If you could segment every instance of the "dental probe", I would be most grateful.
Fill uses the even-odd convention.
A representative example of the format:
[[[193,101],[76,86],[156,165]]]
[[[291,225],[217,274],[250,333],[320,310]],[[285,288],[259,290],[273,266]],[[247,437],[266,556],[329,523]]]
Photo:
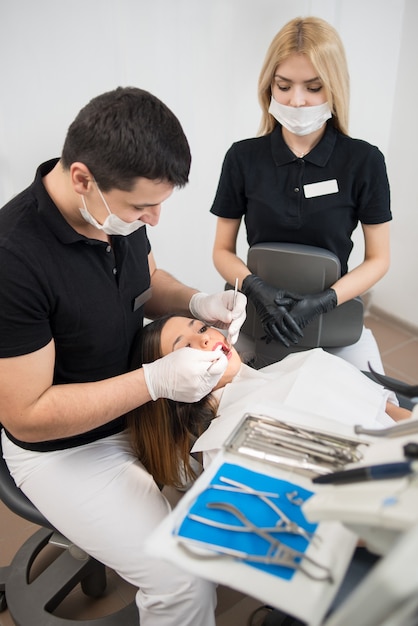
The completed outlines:
[[[237,299],[238,285],[238,276],[235,280],[234,293],[233,298],[232,309],[231,309],[232,311],[235,307]],[[231,336],[229,332],[229,330],[227,336],[226,340],[228,345],[231,346]]]

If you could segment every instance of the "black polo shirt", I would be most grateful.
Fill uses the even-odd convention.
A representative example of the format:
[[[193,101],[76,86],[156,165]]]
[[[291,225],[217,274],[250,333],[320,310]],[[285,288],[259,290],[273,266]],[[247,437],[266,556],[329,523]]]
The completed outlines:
[[[0,357],[13,357],[36,351],[54,339],[56,352],[54,384],[96,381],[119,375],[128,371],[130,350],[134,336],[143,323],[143,305],[140,294],[145,294],[150,286],[148,259],[150,248],[145,226],[126,237],[112,236],[112,245],[80,235],[65,220],[46,191],[41,179],[56,165],[56,159],[39,166],[33,185],[14,198],[0,210]],[[122,429],[122,420],[117,420],[90,433],[59,442],[26,446],[32,449],[53,449],[86,442]]]
[[[249,245],[273,241],[305,244],[325,248],[335,253],[340,258],[342,275],[347,272],[347,262],[353,246],[351,235],[358,223],[377,224],[391,220],[389,184],[383,155],[378,149],[364,141],[351,138],[338,132],[329,121],[325,133],[315,148],[303,158],[296,158],[282,138],[281,125],[277,126],[271,134],[234,143],[225,156],[221,176],[211,212],[219,217],[238,219],[244,217]]]

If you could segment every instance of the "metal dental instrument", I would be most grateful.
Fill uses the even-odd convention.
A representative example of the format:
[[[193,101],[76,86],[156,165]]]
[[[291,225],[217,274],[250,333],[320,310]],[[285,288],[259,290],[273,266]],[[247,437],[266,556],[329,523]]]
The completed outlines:
[[[345,451],[340,452],[326,445],[321,445],[308,439],[298,436],[279,432],[275,434],[275,439],[268,439],[268,445],[287,449],[299,452],[304,452],[314,459],[323,460],[332,464],[339,464],[343,465],[351,461],[352,456]],[[265,439],[262,430],[255,429],[252,433],[249,433],[248,437],[250,442],[261,443],[265,443]]]
[[[351,454],[356,450],[360,442],[353,439],[340,437],[332,434],[323,433],[283,422],[279,420],[274,420],[260,416],[260,418],[254,416],[253,421],[248,423],[248,429],[260,431],[265,435],[269,435],[274,438],[278,432],[283,431],[298,436],[302,439],[327,447],[338,456],[342,450],[344,455],[351,452]],[[351,455],[349,457],[351,461]]]
[[[314,451],[320,451],[333,457],[340,458],[346,462],[353,460],[353,452],[357,447],[359,442],[354,440],[344,439],[337,436],[313,431],[300,427],[279,421],[271,423],[264,421],[259,424],[253,424],[253,430],[265,435],[265,430],[272,436],[277,437],[277,433],[283,431],[286,433],[292,433],[288,437],[294,436],[298,442],[309,450]],[[300,438],[304,440],[301,444]]]
[[[248,485],[227,477],[221,476],[218,478],[221,482],[231,486],[236,491],[241,493],[245,493],[258,496],[264,500],[272,495],[276,497],[280,497],[280,494],[269,494],[268,492],[264,492],[257,490],[252,487]]]
[[[279,427],[285,430],[293,432],[315,441],[321,441],[325,440],[342,446],[357,447],[359,443],[358,439],[340,436],[335,434],[318,431],[279,420],[262,415],[252,415],[247,415],[247,417],[252,419],[255,424],[260,424],[272,433]]]
[[[303,458],[294,456],[293,458],[280,453],[281,454],[267,452],[263,447],[257,450],[252,446],[240,446],[234,449],[235,451],[245,456],[248,456],[287,470],[310,476],[320,474],[328,473],[332,470],[328,467],[322,466],[316,463],[310,462]]]
[[[241,482],[222,476],[218,478],[223,484],[209,484],[207,489],[215,489],[256,496],[274,512],[278,517],[276,525],[269,530],[277,532],[286,532],[301,536],[308,541],[313,541],[322,539],[317,534],[309,532],[301,526],[292,520],[275,504],[271,501],[271,497],[279,498],[280,494],[264,492],[255,489]],[[210,519],[202,517],[189,513],[187,517],[214,527],[222,528],[222,524]],[[208,508],[221,508],[213,506],[211,502],[206,504]],[[242,529],[234,526],[233,530],[240,530]],[[231,530],[231,528],[223,528],[226,530]]]
[[[286,497],[290,503],[295,505],[296,506],[300,507],[304,504],[305,500],[301,497],[298,495],[298,491],[296,489],[295,491],[285,493]]]
[[[269,530],[259,527],[254,524],[233,504],[226,502],[207,502],[207,508],[226,511],[232,514],[253,532],[261,536],[266,535],[264,538],[269,542]],[[304,529],[282,513],[280,510],[272,507],[273,509],[279,516],[275,526],[276,531],[285,532],[302,536],[309,542],[312,538],[314,533],[309,533]],[[257,532],[253,529],[257,528]]]
[[[210,489],[225,491],[235,493],[247,493],[251,495],[256,495],[260,497],[263,496],[269,498],[279,498],[280,494],[270,492],[258,491],[254,490],[246,492],[243,492],[242,488],[218,484],[214,483],[211,483],[205,488]]]
[[[315,581],[325,581],[334,582],[333,575],[331,569],[317,562],[303,553],[288,547],[276,540],[277,550],[273,556],[253,555],[237,550],[194,540],[185,540],[181,537],[177,537],[179,547],[185,551],[189,557],[201,560],[218,558],[225,556],[236,558],[252,563],[268,565],[274,565],[286,567],[295,571],[299,571]],[[309,565],[321,571],[317,574],[313,571],[309,571]],[[301,564],[304,559],[308,564],[308,569]],[[201,551],[202,548],[212,551],[203,553]],[[198,551],[191,549],[194,544]]]
[[[290,424],[266,416],[249,414],[244,416],[244,420],[226,443],[225,447],[230,450],[280,466],[290,468],[294,471],[306,474],[322,474],[342,468],[348,463],[362,461],[363,455],[360,445],[368,445],[368,442],[363,442],[357,439],[330,434]]]
[[[192,520],[211,527],[229,531],[247,533],[253,532],[251,527],[247,525],[243,526],[238,526],[235,524],[230,524],[218,521],[192,513],[189,513],[187,517]],[[285,527],[271,526],[273,527],[262,527],[262,530],[268,533],[279,532],[283,533],[290,531]]]
[[[399,423],[393,426],[386,428],[378,428],[376,429],[366,428],[360,425],[355,425],[354,429],[356,434],[360,434],[369,435],[377,437],[385,437],[392,438],[417,433],[418,431],[418,419],[408,419],[403,423]]]
[[[239,558],[249,562],[270,565],[279,565],[303,572],[307,576],[315,580],[328,580],[333,583],[332,572],[329,568],[317,562],[305,553],[294,549],[284,544],[270,534],[268,529],[259,527],[254,524],[234,506],[227,503],[208,503],[209,508],[228,511],[237,517],[247,528],[235,526],[234,530],[241,532],[250,532],[264,539],[270,545],[266,555],[253,555],[237,550],[196,540],[184,539],[178,536],[179,542],[189,555],[195,558],[214,558],[224,555]],[[215,552],[212,554],[195,553],[188,544],[194,545],[200,548],[207,548]],[[315,568],[319,568],[320,572],[315,574]],[[302,560],[308,565],[308,569],[303,565]],[[310,565],[314,571],[309,571]],[[274,533],[279,529],[275,528]],[[225,526],[221,524],[219,528]]]
[[[232,307],[232,311],[235,307],[237,299],[238,287],[238,276],[235,280],[234,291]],[[228,331],[226,340],[228,345],[231,346],[231,337],[229,331]]]
[[[261,501],[265,503],[279,518],[276,523],[276,528],[285,529],[288,533],[297,534],[302,536],[309,541],[314,537],[314,533],[309,532],[289,518],[280,508],[267,497],[264,496],[249,486],[234,480],[221,476],[220,481],[232,486],[237,487],[244,493],[257,495]],[[206,503],[208,508],[222,508],[222,506],[215,507],[213,502]],[[228,503],[215,503],[220,505],[224,504],[234,508],[241,514],[241,512],[232,505]],[[223,510],[227,510],[225,506]]]

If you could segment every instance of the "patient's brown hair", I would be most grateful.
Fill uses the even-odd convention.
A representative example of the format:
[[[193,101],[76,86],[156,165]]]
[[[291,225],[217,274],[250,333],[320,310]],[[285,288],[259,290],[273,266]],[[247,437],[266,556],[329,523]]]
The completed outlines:
[[[194,442],[207,427],[216,414],[218,405],[217,401],[210,394],[198,402],[192,403],[184,403],[162,398],[147,403],[129,412],[127,418],[133,449],[138,458],[159,485],[167,485],[179,487],[186,481],[195,478],[195,473],[190,464],[190,450]],[[166,315],[147,325],[139,331],[134,342],[131,358],[131,365],[133,369],[162,357],[160,337],[166,321],[175,315]]]

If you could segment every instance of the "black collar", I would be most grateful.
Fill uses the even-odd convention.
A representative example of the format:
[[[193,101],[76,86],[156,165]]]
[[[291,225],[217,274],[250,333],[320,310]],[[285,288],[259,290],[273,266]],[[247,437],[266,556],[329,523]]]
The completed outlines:
[[[48,227],[63,244],[71,244],[80,241],[92,243],[103,244],[103,242],[96,240],[87,238],[76,231],[65,219],[47,192],[42,180],[53,168],[58,163],[59,159],[55,158],[43,163],[38,167],[33,185],[34,191],[38,201],[38,212]]]
[[[320,167],[324,167],[330,158],[334,148],[338,132],[332,124],[331,119],[327,124],[325,132],[319,143],[302,159]],[[282,135],[282,127],[279,123],[270,135],[272,155],[274,161],[277,166],[284,165],[299,160],[290,149],[285,142]]]

